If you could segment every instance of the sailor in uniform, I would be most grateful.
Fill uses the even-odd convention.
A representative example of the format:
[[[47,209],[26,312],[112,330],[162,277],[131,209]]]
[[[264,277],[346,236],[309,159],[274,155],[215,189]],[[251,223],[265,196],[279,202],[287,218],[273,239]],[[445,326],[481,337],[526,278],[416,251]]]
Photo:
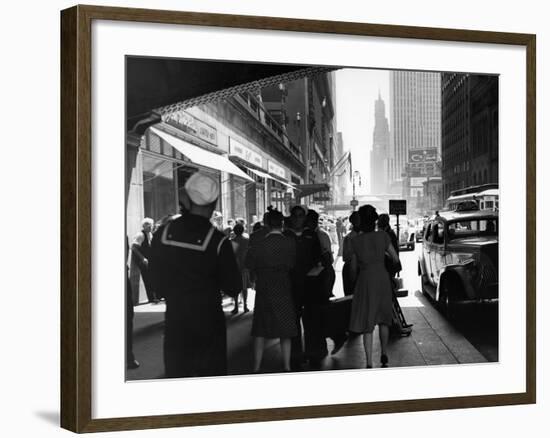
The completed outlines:
[[[197,171],[186,182],[182,201],[186,208],[182,215],[160,227],[152,244],[151,273],[160,293],[166,300],[164,348],[165,376],[170,378],[196,376],[214,376],[227,374],[227,349],[225,316],[222,307],[222,291],[235,298],[243,286],[230,240],[223,233],[215,228],[210,222],[219,194],[219,183],[209,176]]]

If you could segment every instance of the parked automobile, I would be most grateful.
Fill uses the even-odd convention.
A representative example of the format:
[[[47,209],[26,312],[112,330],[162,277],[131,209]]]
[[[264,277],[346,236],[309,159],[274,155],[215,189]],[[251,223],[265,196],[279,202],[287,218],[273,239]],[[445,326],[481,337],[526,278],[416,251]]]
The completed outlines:
[[[425,228],[425,223],[426,219],[424,218],[419,218],[414,222],[416,222],[415,229],[415,238],[417,243],[421,243],[422,242]]]
[[[418,264],[418,273],[421,277],[422,291],[434,301],[451,318],[455,315],[456,305],[462,302],[492,300],[498,299],[498,212],[486,211],[443,212],[426,220],[423,238],[423,248]]]
[[[414,251],[415,247],[415,237],[416,233],[414,229],[408,228],[400,228],[399,239],[399,250],[409,250]]]
[[[400,217],[399,224],[399,234],[397,231],[397,224],[395,219],[393,217],[390,221],[390,224],[398,236],[398,244],[400,250],[415,250],[415,239],[416,231],[413,223],[405,217]]]

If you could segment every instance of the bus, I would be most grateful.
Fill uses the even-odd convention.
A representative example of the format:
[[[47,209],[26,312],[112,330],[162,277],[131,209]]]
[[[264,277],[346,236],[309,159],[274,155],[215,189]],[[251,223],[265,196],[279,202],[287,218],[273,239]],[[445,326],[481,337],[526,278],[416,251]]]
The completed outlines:
[[[453,211],[458,209],[462,206],[475,203],[479,210],[483,210],[498,211],[499,207],[499,193],[498,184],[482,184],[484,185],[473,186],[452,191],[450,196],[446,202],[445,209]]]

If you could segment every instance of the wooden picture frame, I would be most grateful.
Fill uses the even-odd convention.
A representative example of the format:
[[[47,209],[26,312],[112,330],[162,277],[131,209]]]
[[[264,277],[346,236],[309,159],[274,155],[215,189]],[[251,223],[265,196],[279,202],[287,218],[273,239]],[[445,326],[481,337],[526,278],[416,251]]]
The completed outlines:
[[[495,32],[295,19],[91,6],[76,6],[61,12],[61,294],[61,426],[75,432],[90,432],[265,421],[448,409],[536,403],[536,393],[536,150],[535,146],[536,130],[536,79],[535,75],[536,35]],[[522,46],[526,48],[526,160],[526,201],[528,210],[526,231],[526,391],[521,393],[327,405],[168,415],[92,419],[92,259],[91,255],[92,237],[92,156],[91,152],[92,130],[92,99],[91,82],[92,60],[92,24],[93,20],[103,20],[285,31],[460,42],[485,43]]]

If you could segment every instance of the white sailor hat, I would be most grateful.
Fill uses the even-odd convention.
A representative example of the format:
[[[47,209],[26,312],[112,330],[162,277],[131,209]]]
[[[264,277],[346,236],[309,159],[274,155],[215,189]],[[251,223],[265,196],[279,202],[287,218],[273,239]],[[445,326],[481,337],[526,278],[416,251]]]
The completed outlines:
[[[196,172],[189,178],[185,184],[185,189],[191,201],[197,205],[202,206],[210,204],[216,201],[219,195],[219,184],[215,179],[201,172]]]

